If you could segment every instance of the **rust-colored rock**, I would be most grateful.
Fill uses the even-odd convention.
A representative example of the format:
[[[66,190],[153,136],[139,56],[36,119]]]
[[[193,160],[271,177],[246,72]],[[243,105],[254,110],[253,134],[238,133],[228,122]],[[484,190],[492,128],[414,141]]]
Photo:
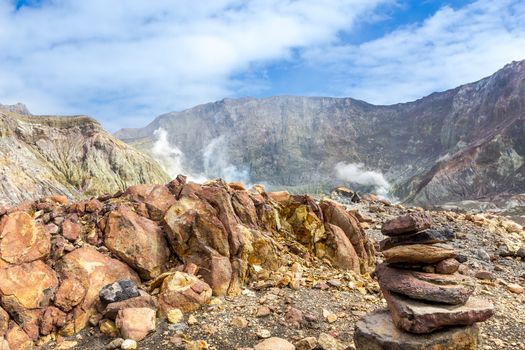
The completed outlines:
[[[145,184],[141,185],[137,185],[129,187],[124,194],[128,196],[132,199],[141,202],[145,204],[150,217],[155,220],[160,220],[165,213],[169,208],[172,205],[176,202],[176,199],[167,187],[163,185]]]
[[[330,224],[325,224],[327,238],[323,244],[319,244],[316,246],[317,255],[321,258],[325,257],[336,267],[343,269],[355,271],[356,273],[360,273],[360,262],[353,246],[344,232],[340,227]],[[326,255],[319,254],[322,246],[323,245]]]
[[[196,309],[210,300],[212,293],[210,286],[196,277],[179,271],[172,273],[167,273],[159,282],[161,281],[160,292],[158,299],[159,307],[161,314],[165,315],[172,309],[177,308],[184,312],[188,312]]]
[[[160,227],[153,221],[140,216],[127,207],[122,206],[109,213],[105,227],[105,237],[104,244],[111,252],[138,271],[142,278],[147,280],[158,276],[162,271],[169,257],[169,250],[163,233]]]
[[[5,337],[8,343],[10,350],[29,350],[34,349],[33,342],[24,330],[15,323],[12,320],[9,324],[9,328],[7,332]]]
[[[124,309],[131,308],[149,308],[156,311],[157,309],[157,302],[156,298],[147,294],[143,295],[118,302],[111,303],[107,305],[103,313],[106,318],[113,320],[115,319],[119,311]]]
[[[66,278],[60,285],[58,289],[56,294],[54,303],[58,307],[63,311],[68,312],[80,303],[83,299],[86,293],[86,290],[82,284],[78,279],[74,278]]]
[[[66,322],[67,315],[56,307],[51,306],[46,308],[41,318],[40,323],[40,333],[43,335],[47,335],[65,326]]]
[[[391,236],[395,236],[404,234],[413,233],[424,230],[430,228],[432,223],[431,218],[428,214],[422,213],[413,213],[405,215],[399,216],[395,218],[384,223],[381,230],[384,235]]]
[[[62,234],[65,238],[71,242],[75,242],[80,236],[82,228],[80,224],[78,222],[71,218],[66,218],[62,224]]]
[[[18,211],[4,216],[0,222],[0,257],[5,261],[12,264],[19,264],[31,262],[45,257],[49,254],[51,245],[49,234],[43,225],[35,223],[32,217],[27,213]]]
[[[0,270],[0,291],[2,304],[4,308],[21,326],[28,335],[33,339],[37,339],[39,335],[39,320],[45,308],[53,297],[58,285],[58,281],[55,272],[49,267],[41,261],[34,261],[34,262],[21,265],[15,266]]]
[[[398,246],[383,251],[383,254],[387,263],[397,263],[420,264],[430,264],[437,263],[448,258],[453,258],[458,255],[454,249],[445,248],[433,245],[415,244],[414,245]]]

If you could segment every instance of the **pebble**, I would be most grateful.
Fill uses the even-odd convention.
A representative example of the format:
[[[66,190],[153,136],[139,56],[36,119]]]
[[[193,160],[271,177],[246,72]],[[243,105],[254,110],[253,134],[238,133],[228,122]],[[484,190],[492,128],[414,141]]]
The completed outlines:
[[[314,337],[307,337],[300,340],[295,343],[296,350],[313,350],[317,345],[317,339]]]
[[[269,330],[265,329],[259,329],[256,334],[257,334],[258,337],[263,339],[272,337],[271,336],[271,332]]]
[[[261,342],[255,346],[254,350],[295,350],[295,346],[286,340],[281,338],[273,337],[272,337]]]
[[[137,343],[135,340],[129,339],[127,339],[123,341],[121,345],[121,349],[126,350],[130,350],[137,349]]]
[[[476,252],[477,256],[482,260],[485,261],[490,262],[490,255],[483,249],[478,249]]]
[[[524,292],[525,288],[524,287],[517,284],[512,283],[507,285],[507,289],[511,292],[516,294],[520,294]]]
[[[120,348],[124,341],[125,340],[121,338],[117,338],[115,339],[114,339],[109,343],[106,345],[106,349],[111,350],[117,349]]]
[[[195,316],[194,315],[190,315],[187,322],[190,325],[194,325],[198,323],[198,322]]]
[[[182,319],[183,318],[183,314],[181,310],[177,308],[176,308],[168,311],[167,315],[166,315],[169,322],[173,324],[175,323],[179,323]]]

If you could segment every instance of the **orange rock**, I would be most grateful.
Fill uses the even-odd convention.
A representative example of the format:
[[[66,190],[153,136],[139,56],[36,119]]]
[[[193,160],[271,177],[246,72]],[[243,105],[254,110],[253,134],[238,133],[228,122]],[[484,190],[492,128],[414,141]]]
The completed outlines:
[[[9,349],[14,350],[29,350],[33,349],[33,343],[29,337],[24,331],[23,329],[18,326],[15,322],[11,321],[9,325],[9,329],[8,330],[5,337],[9,345]]]
[[[240,182],[231,182],[227,184],[230,185],[228,186],[234,190],[239,191],[246,191],[246,187]]]
[[[80,224],[72,219],[73,218],[67,218],[69,219],[65,219],[62,225],[62,234],[65,238],[71,242],[75,241],[79,238],[81,231],[82,228]]]
[[[3,217],[0,223],[0,255],[3,260],[13,264],[19,264],[29,262],[46,257],[50,251],[50,236],[43,225],[36,223],[30,215],[24,212],[14,212]]]
[[[286,202],[290,197],[290,195],[288,191],[278,191],[276,192],[268,192],[267,194],[269,198],[279,203]]]
[[[124,194],[130,198],[145,203],[147,209],[151,218],[154,219],[161,219],[168,208],[176,202],[176,199],[166,186],[150,184],[143,184],[129,187]]]
[[[64,311],[68,312],[80,303],[83,299],[86,293],[86,290],[78,279],[74,278],[66,278],[60,285],[56,294],[54,304]]]
[[[333,265],[339,268],[355,271],[356,273],[360,273],[360,269],[359,258],[353,246],[344,232],[340,227],[330,224],[325,224],[327,236],[324,246],[325,244],[326,257],[331,261]],[[318,256],[322,258],[324,256]]]
[[[51,306],[46,308],[41,318],[40,323],[40,333],[43,335],[47,335],[57,330],[62,327],[66,324],[66,319],[67,315],[63,312],[57,308]]]
[[[127,207],[123,206],[111,212],[108,216],[105,228],[105,246],[114,254],[138,271],[142,278],[148,280],[157,276],[161,273],[169,257],[170,252],[162,231],[160,227],[153,221],[140,216]]]

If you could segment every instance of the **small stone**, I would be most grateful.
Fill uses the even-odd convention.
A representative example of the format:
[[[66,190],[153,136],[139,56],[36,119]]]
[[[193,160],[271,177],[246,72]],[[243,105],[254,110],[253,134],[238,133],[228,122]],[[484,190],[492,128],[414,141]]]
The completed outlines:
[[[256,317],[265,317],[270,315],[271,313],[271,309],[269,307],[265,306],[262,306],[258,308],[256,315]]]
[[[230,323],[236,327],[241,328],[245,328],[248,326],[248,322],[245,318],[241,317],[234,317]]]
[[[458,269],[460,264],[456,259],[449,258],[442,261],[438,263],[435,267],[436,273],[443,274],[451,274],[455,273]]]
[[[525,288],[523,286],[516,284],[512,283],[507,285],[507,289],[511,292],[516,294],[520,294],[523,293]]]
[[[135,340],[129,339],[127,339],[123,341],[120,347],[124,350],[130,350],[137,349],[137,343]]]
[[[323,316],[328,323],[334,323],[337,319],[338,318],[337,315],[330,311],[325,309],[323,309],[322,312]]]
[[[493,273],[489,271],[481,270],[483,271],[478,271],[475,273],[475,277],[479,279],[484,280],[494,281],[495,279],[495,277]]]
[[[507,244],[503,244],[499,246],[498,252],[499,256],[504,257],[510,257],[514,256],[514,251],[513,253]]]
[[[123,279],[110,284],[103,287],[100,291],[99,296],[102,303],[106,304],[121,301],[140,296],[136,283],[128,279]]]
[[[182,320],[183,316],[183,314],[181,310],[177,308],[176,308],[168,311],[166,316],[169,322],[173,324],[178,323]]]
[[[151,332],[155,330],[156,326],[156,315],[155,311],[149,308],[130,308],[128,309],[124,309],[119,311],[115,322],[123,337],[139,341],[143,339]]]
[[[476,251],[476,255],[482,260],[488,262],[490,262],[490,255],[483,249],[479,249]]]
[[[117,339],[113,339],[111,342],[106,345],[106,349],[111,350],[117,349],[121,347],[124,341],[124,339],[120,338],[115,338]]]
[[[292,307],[286,312],[285,317],[286,322],[290,324],[296,325],[300,325],[303,321],[303,314],[301,310]]]
[[[198,323],[198,321],[194,315],[190,315],[187,321],[188,325],[194,325]]]
[[[296,350],[295,346],[286,340],[281,338],[276,337],[272,337],[261,342],[255,346],[254,350]]]
[[[76,341],[64,341],[57,345],[55,349],[58,350],[65,350],[70,349],[78,345],[78,342]]]
[[[295,343],[296,350],[313,350],[317,345],[317,339],[314,337],[307,337],[300,340]]]
[[[119,332],[117,328],[115,323],[113,321],[105,319],[100,322],[99,328],[102,333],[107,336],[113,338],[117,337],[119,334]]]
[[[516,253],[516,256],[521,258],[524,259],[525,259],[525,246],[523,246],[519,248]]]
[[[256,334],[257,334],[258,337],[263,339],[271,337],[271,332],[269,330],[265,329],[259,329]]]
[[[460,263],[464,263],[468,261],[468,257],[466,255],[462,254],[458,254],[456,257],[456,260]]]
[[[318,340],[318,344],[321,349],[326,350],[345,350],[346,348],[347,347],[334,337],[329,334],[325,333],[321,333],[319,336]]]

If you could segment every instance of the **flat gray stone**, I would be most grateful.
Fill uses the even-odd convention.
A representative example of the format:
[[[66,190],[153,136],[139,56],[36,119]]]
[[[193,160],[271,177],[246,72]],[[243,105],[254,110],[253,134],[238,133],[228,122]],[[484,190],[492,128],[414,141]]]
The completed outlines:
[[[355,329],[354,337],[355,345],[357,350],[425,350],[429,349],[436,350],[473,350],[477,349],[478,343],[478,335],[479,331],[477,325],[458,327],[454,327],[424,335],[417,335],[404,332],[395,326],[387,310],[380,310],[367,315],[357,322]]]

